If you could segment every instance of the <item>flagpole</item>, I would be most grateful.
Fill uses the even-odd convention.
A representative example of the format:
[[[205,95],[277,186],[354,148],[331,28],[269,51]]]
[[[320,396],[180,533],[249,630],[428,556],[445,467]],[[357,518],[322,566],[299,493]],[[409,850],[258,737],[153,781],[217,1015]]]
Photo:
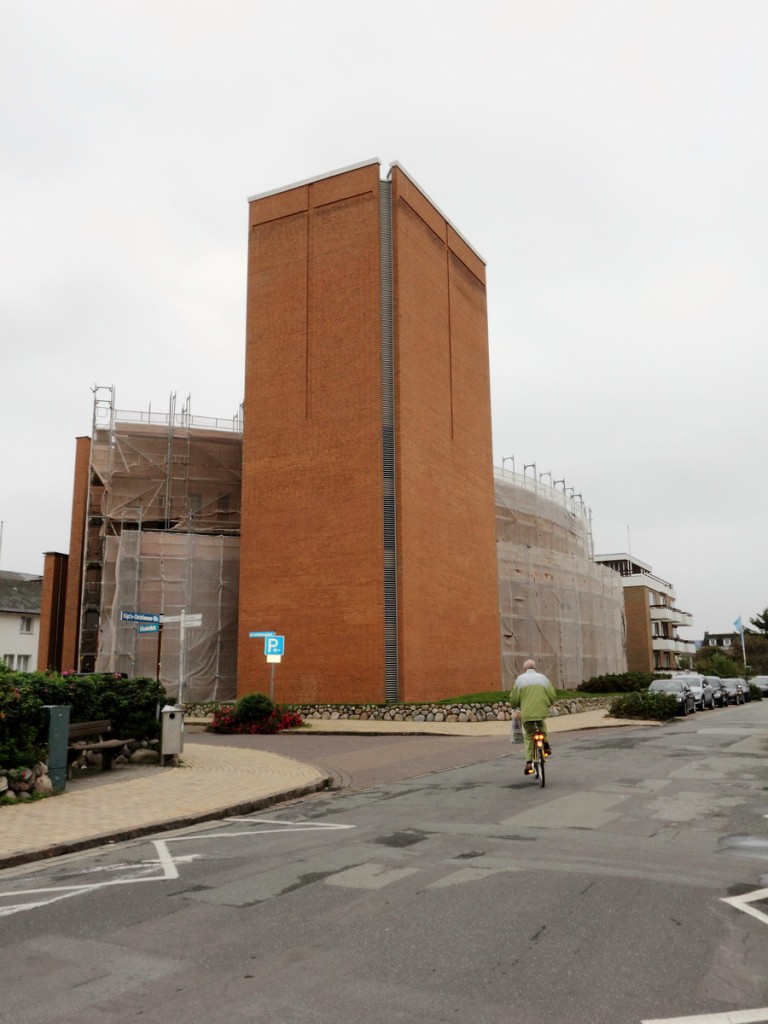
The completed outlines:
[[[746,671],[747,665],[744,636],[744,630],[742,617],[741,614],[734,623],[734,627],[738,628],[740,636],[742,649],[743,663]]]

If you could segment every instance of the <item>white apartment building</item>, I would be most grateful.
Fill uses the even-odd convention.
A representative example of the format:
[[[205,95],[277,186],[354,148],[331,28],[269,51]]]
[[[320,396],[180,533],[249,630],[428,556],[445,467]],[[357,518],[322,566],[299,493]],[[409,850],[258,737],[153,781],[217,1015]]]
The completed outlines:
[[[0,661],[16,671],[35,671],[37,667],[42,581],[42,576],[0,570]]]

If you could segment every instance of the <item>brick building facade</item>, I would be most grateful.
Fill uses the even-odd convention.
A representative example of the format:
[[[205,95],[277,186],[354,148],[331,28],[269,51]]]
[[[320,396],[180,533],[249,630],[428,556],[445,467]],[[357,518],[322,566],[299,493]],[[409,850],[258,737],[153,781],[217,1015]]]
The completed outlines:
[[[498,688],[500,679],[499,623],[484,262],[397,164],[382,181],[379,162],[374,161],[250,200],[244,424],[238,691],[264,690],[269,676],[261,640],[246,640],[250,631],[273,630],[286,636],[286,655],[275,674],[275,698],[282,701],[417,700]]]

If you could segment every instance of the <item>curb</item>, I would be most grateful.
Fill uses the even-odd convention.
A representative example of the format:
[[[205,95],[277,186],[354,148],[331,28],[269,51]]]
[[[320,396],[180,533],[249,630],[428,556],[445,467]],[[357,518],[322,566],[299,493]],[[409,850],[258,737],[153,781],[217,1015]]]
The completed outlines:
[[[82,839],[63,842],[39,849],[23,851],[14,854],[0,855],[0,870],[74,853],[111,843],[123,842],[154,834],[177,830],[200,823],[240,814],[248,814],[264,808],[303,797],[332,787],[333,777],[325,773],[320,780],[314,783],[198,813],[191,813],[164,821],[106,832]]]

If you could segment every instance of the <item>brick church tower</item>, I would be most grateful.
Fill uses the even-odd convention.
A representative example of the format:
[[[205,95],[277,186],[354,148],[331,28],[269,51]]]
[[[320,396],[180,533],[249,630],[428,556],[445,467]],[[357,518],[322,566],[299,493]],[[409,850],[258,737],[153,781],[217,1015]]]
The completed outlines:
[[[269,691],[270,670],[261,639],[247,639],[250,631],[274,630],[285,637],[285,655],[275,671],[274,697],[281,702],[357,702],[420,701],[500,687],[500,648],[485,277],[484,262],[397,163],[384,180],[376,160],[250,199],[243,460],[238,692]]]

